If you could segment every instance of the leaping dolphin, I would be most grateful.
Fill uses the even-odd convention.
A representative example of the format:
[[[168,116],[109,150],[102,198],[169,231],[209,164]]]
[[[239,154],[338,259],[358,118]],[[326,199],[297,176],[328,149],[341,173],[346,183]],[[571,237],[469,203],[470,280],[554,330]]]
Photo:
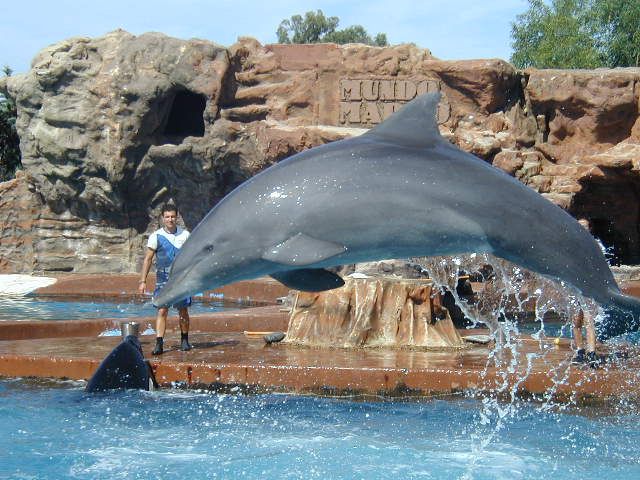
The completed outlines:
[[[598,327],[601,340],[640,327],[640,301],[622,294],[596,241],[574,218],[530,188],[482,160],[457,148],[441,137],[434,117],[441,94],[431,93],[415,98],[385,121],[361,136],[327,144],[293,155],[244,182],[222,200],[199,223],[176,257],[168,282],[153,304],[168,305],[190,294],[245,279],[269,275],[294,289],[318,291],[342,286],[343,280],[325,267],[383,259],[487,252],[543,275],[569,284],[616,313]]]

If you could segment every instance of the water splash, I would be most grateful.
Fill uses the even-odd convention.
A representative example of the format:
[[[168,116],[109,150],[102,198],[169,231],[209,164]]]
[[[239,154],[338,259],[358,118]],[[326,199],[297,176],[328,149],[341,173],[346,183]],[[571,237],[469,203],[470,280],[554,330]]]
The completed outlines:
[[[493,387],[470,394],[481,400],[482,406],[474,423],[474,427],[469,433],[472,440],[472,455],[462,479],[472,479],[481,459],[490,451],[490,445],[499,440],[501,432],[516,419],[523,406],[523,401],[518,393],[522,385],[534,370],[534,364],[544,361],[553,349],[554,339],[548,336],[545,329],[545,321],[552,319],[563,322],[560,332],[571,330],[571,321],[581,309],[598,322],[603,319],[603,311],[595,302],[583,296],[574,288],[562,282],[555,282],[516,265],[488,254],[473,254],[450,257],[415,258],[410,260],[426,272],[443,294],[446,290],[452,294],[456,304],[471,323],[469,328],[488,327],[494,342],[481,375],[482,382]],[[552,365],[549,373],[552,383],[535,408],[541,411],[566,408],[567,403],[559,404],[556,400],[559,388],[568,382],[570,370],[570,357],[560,362],[546,362]],[[482,286],[471,298],[462,298],[458,291],[461,274],[468,275]],[[537,351],[522,354],[524,341],[537,341]],[[522,323],[534,326],[532,335],[528,339],[519,331]],[[575,393],[570,400],[575,402]],[[527,408],[531,408],[531,404],[527,402]]]

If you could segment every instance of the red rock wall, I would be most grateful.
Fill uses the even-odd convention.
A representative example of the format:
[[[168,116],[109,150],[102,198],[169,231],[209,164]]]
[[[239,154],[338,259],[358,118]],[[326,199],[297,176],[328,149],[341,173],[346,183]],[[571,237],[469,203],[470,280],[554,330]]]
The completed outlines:
[[[160,206],[170,198],[178,203],[186,226],[192,229],[216,202],[238,184],[273,163],[302,150],[359,133],[378,123],[420,92],[439,90],[444,95],[438,114],[442,134],[456,144],[501,168],[576,216],[590,219],[594,233],[613,248],[620,263],[640,263],[640,177],[639,69],[581,71],[533,70],[518,72],[502,59],[445,61],[432,57],[429,51],[409,45],[382,48],[359,45],[266,45],[245,38],[227,49],[205,41],[183,41],[152,33],[137,37],[120,30],[96,39],[73,39],[48,47],[38,54],[29,73],[0,80],[0,90],[16,99],[23,161],[27,175],[0,187],[0,216],[4,217],[1,249],[12,259],[3,259],[0,268],[6,272],[55,271],[134,271],[139,268],[146,236],[156,228]],[[194,113],[203,124],[203,131],[178,136],[166,129],[181,91],[202,102],[202,111]],[[16,191],[32,192],[26,201]]]

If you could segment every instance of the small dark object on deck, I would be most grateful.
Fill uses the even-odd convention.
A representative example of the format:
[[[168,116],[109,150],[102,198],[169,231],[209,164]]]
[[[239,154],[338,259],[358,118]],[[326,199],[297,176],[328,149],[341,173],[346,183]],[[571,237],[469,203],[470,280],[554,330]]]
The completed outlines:
[[[150,384],[155,385],[153,374],[143,356],[141,346],[136,336],[129,335],[105,358],[87,384],[86,391],[91,393],[115,389],[135,389],[150,390]]]
[[[285,337],[285,333],[281,332],[274,332],[263,336],[263,338],[266,344],[270,344],[275,343],[282,341]]]
[[[128,321],[120,323],[121,334],[123,339],[130,335],[138,337],[139,333],[139,323],[131,321]]]

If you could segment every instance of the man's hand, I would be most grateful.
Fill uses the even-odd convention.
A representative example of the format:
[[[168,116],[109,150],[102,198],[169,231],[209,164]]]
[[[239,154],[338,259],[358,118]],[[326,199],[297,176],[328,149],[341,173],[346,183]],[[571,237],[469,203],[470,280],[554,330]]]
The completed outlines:
[[[143,263],[141,275],[141,279],[139,283],[138,290],[138,294],[145,294],[146,286],[146,279],[148,275],[155,253],[155,251],[148,247],[147,249]]]

